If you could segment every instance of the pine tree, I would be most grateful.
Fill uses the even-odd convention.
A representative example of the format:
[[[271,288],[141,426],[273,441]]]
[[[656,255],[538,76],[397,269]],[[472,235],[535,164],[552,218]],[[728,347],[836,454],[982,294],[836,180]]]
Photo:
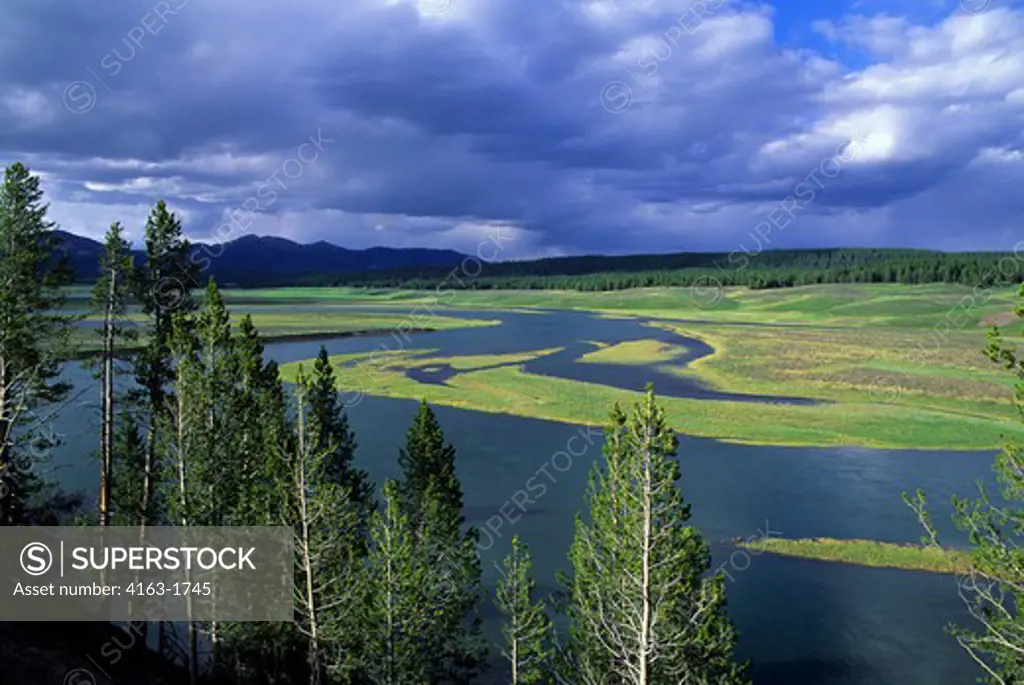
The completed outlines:
[[[120,526],[135,526],[144,515],[141,511],[143,504],[142,496],[144,481],[143,477],[145,464],[145,444],[138,420],[130,410],[124,409],[119,413],[114,437],[113,452],[115,456],[112,467],[113,471],[112,482],[117,483],[117,487],[111,491],[112,524]]]
[[[427,638],[435,629],[428,608],[422,601],[423,586],[430,584],[431,565],[417,553],[408,519],[403,513],[397,483],[388,480],[382,491],[384,510],[373,515],[371,522],[371,544],[363,584],[364,599],[360,633],[365,641],[361,667],[370,681],[382,685],[401,685],[430,682]]]
[[[191,454],[190,467],[194,477],[191,495],[192,525],[211,526],[242,525],[251,524],[249,517],[255,492],[251,464],[271,455],[246,453],[243,427],[251,424],[252,417],[238,414],[239,397],[247,392],[239,383],[237,342],[232,335],[230,316],[215,280],[211,277],[208,281],[202,305],[195,318],[197,390],[192,396],[199,419],[195,431],[195,448]],[[225,668],[224,627],[220,621],[210,621],[207,633],[211,649],[211,668],[217,673]]]
[[[163,499],[166,504],[168,523],[183,528],[198,525],[209,504],[202,498],[206,491],[202,477],[202,468],[197,462],[204,460],[206,409],[208,401],[205,396],[201,365],[199,361],[199,341],[194,331],[194,324],[185,313],[179,311],[174,314],[168,343],[175,390],[172,407],[158,415],[159,425],[151,427],[150,435],[159,435],[160,442],[143,452],[148,476],[144,486],[149,487],[158,481],[148,470],[152,464],[159,463],[165,475],[160,481],[164,487]],[[186,662],[190,685],[197,685],[199,679],[198,640],[198,626],[192,620],[192,596],[186,593],[187,632]],[[148,491],[143,491],[145,502],[152,502],[154,498]],[[164,458],[154,462],[151,458],[159,452]],[[191,582],[191,577],[186,573],[186,580]]]
[[[293,504],[294,472],[298,452],[297,427],[290,416],[276,363],[264,361],[264,346],[250,316],[246,314],[240,322],[236,333],[231,339],[230,382],[225,384],[225,439],[230,441],[227,460],[236,464],[231,479],[239,495],[231,499],[224,515],[234,525],[279,525],[284,521],[296,526],[295,508]],[[222,670],[233,672],[237,682],[270,682],[280,674],[302,667],[297,665],[309,660],[309,642],[290,624],[260,623],[226,623],[219,626],[223,647]],[[338,528],[315,529],[314,534],[342,530],[338,516]],[[320,492],[314,485],[312,492]]]
[[[543,600],[534,600],[535,582],[531,574],[532,562],[528,547],[521,543],[518,535],[512,538],[512,549],[505,561],[496,595],[496,605],[506,618],[502,631],[506,641],[504,655],[510,666],[510,682],[514,685],[531,685],[547,681],[551,655],[549,644],[550,621],[545,612]]]
[[[253,494],[248,488],[252,482],[244,478],[246,462],[260,460],[264,455],[242,454],[239,427],[244,418],[236,414],[238,387],[238,358],[231,330],[230,317],[215,281],[210,278],[202,306],[194,315],[176,312],[172,321],[171,368],[175,370],[173,403],[163,426],[159,426],[162,440],[155,446],[154,453],[165,468],[165,496],[170,522],[181,527],[239,525],[245,523],[246,502]],[[211,649],[210,668],[217,675],[224,670],[228,653],[225,649],[224,627],[220,621],[211,621],[206,630]],[[198,673],[198,626],[190,621],[187,650],[190,673]]]
[[[426,582],[422,587],[421,603],[435,611],[435,628],[424,638],[435,642],[427,652],[432,681],[467,683],[483,668],[486,657],[486,646],[481,636],[481,624],[478,614],[483,599],[481,567],[477,550],[478,532],[474,529],[463,530],[463,498],[461,484],[455,472],[455,448],[446,441],[435,415],[427,403],[423,400],[408,431],[406,447],[400,451],[399,460],[403,473],[399,494],[402,510],[411,527],[413,543],[420,557],[443,575],[442,587]]]
[[[141,406],[146,426],[144,452],[145,458],[143,494],[144,503],[140,511],[155,515],[152,503],[156,497],[158,476],[162,469],[158,461],[155,446],[170,398],[167,389],[174,377],[170,347],[173,334],[173,319],[177,313],[187,314],[195,310],[196,306],[189,289],[195,285],[195,267],[188,262],[190,246],[184,238],[181,223],[161,199],[148,217],[145,229],[146,262],[138,280],[137,296],[148,319],[145,348],[134,358],[136,382],[141,389],[131,399]],[[141,526],[152,522],[142,519]]]
[[[54,224],[48,220],[39,179],[19,162],[5,169],[0,192],[0,478],[8,495],[0,500],[0,525],[25,523],[30,515],[30,499],[40,490],[41,484],[34,470],[36,457],[53,445],[52,434],[41,433],[32,410],[40,405],[59,401],[66,397],[70,387],[57,380],[60,362],[66,357],[73,319],[57,313],[63,301],[59,287],[69,281],[69,273],[64,262],[56,257],[59,241],[54,232]]]
[[[102,343],[99,370],[101,389],[100,487],[98,498],[99,524],[105,526],[110,524],[112,479],[114,468],[115,422],[115,379],[120,370],[117,364],[117,354],[123,343],[134,338],[134,331],[126,327],[125,322],[128,301],[136,287],[133,260],[130,250],[130,244],[123,238],[123,227],[118,223],[113,223],[108,230],[100,262],[99,277],[93,289],[93,307],[102,314],[103,325],[99,332]]]
[[[414,417],[412,427],[408,430],[406,447],[399,452],[399,463],[402,473],[399,489],[403,509],[417,536],[426,523],[425,515],[432,498],[437,504],[437,515],[432,524],[443,529],[446,534],[455,535],[464,521],[462,510],[463,497],[460,483],[455,472],[455,447],[445,441],[443,433],[434,413],[427,402],[423,399]]]
[[[230,317],[214,278],[209,278],[203,303],[195,318],[196,354],[199,392],[195,395],[202,421],[197,432],[202,446],[196,453],[194,464],[197,485],[202,482],[203,495],[194,497],[193,517],[196,525],[218,526],[231,524],[240,500],[246,496],[238,480],[243,457],[239,454],[235,433],[235,417],[230,414],[234,386],[236,381],[236,366],[231,331]]]
[[[245,314],[240,323],[233,343],[236,380],[231,402],[231,413],[233,417],[239,472],[237,476],[241,489],[251,495],[238,500],[238,509],[232,516],[242,525],[264,525],[280,521],[283,515],[279,486],[288,476],[287,462],[280,455],[294,454],[294,446],[288,446],[289,440],[294,440],[294,430],[288,423],[285,399],[276,363],[264,361],[264,346],[250,316]]]
[[[350,486],[335,481],[332,469],[334,453],[330,447],[324,449],[308,439],[312,417],[309,413],[310,383],[300,365],[296,385],[296,438],[288,491],[291,513],[286,522],[295,529],[296,571],[296,626],[307,641],[310,685],[320,685],[330,672],[333,676],[347,678],[357,666],[351,655],[353,640],[351,620],[357,595],[356,547],[351,543],[360,526],[360,510],[352,498]]]
[[[310,435],[316,449],[329,452],[330,456],[327,466],[330,479],[350,489],[356,502],[358,502],[367,515],[375,506],[372,500],[373,488],[365,471],[354,467],[353,462],[357,444],[348,422],[348,418],[338,395],[336,376],[325,347],[322,347],[314,364],[308,399],[310,404]]]
[[[619,682],[640,685],[683,682],[727,684],[746,683],[745,666],[733,663],[735,632],[725,613],[724,580],[720,574],[706,576],[711,564],[709,548],[698,532],[687,524],[691,512],[676,484],[680,474],[675,457],[678,441],[649,387],[645,399],[635,407],[629,422],[617,407],[612,412],[605,452],[606,466],[595,466],[588,492],[590,522],[577,517],[576,534],[570,553],[574,573],[565,581],[572,624],[568,658],[577,671],[573,681],[591,683]]]

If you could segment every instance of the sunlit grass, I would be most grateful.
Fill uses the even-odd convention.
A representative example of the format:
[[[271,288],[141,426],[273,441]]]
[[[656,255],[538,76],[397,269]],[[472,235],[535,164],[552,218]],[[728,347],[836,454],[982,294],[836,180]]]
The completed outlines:
[[[606,346],[596,351],[585,354],[578,361],[584,363],[601,363],[634,365],[643,365],[657,363],[671,362],[687,351],[683,347],[653,340],[638,340],[625,342]]]
[[[686,434],[745,443],[824,446],[857,445],[863,447],[979,450],[999,447],[1005,433],[1024,438],[1024,428],[1000,414],[957,413],[909,404],[879,405],[867,401],[803,406],[662,397],[670,425]],[[522,361],[548,354],[554,350],[540,350],[516,355],[454,356],[405,352],[389,355],[356,354],[336,358],[339,389],[349,395],[359,393],[409,399],[426,399],[437,404],[580,424],[603,424],[614,401],[627,405],[640,400],[643,394],[602,385],[525,373],[520,364],[472,371],[453,377],[444,385],[420,383],[404,375],[407,368],[448,363],[458,368],[469,369]],[[298,362],[282,366],[283,378],[293,381]]]
[[[832,330],[776,326],[741,328],[703,324],[664,324],[665,328],[704,340],[716,349],[712,355],[693,362],[692,370],[716,388],[733,392],[804,396],[846,403],[871,403],[905,405],[980,417],[1014,417],[1010,400],[1013,377],[1002,373],[980,351],[985,338],[976,333],[947,333],[944,341],[925,332],[896,329],[850,329]],[[677,371],[669,365],[661,369],[670,372]]]
[[[599,345],[580,362],[653,365],[662,371],[696,377],[719,390],[738,393],[808,397],[831,401],[833,405],[801,406],[665,398],[673,424],[686,433],[744,442],[804,445],[858,445],[878,447],[985,449],[1001,446],[1004,435],[1022,434],[1010,402],[1012,378],[1002,375],[980,352],[988,322],[1012,322],[1006,330],[1015,333],[1022,327],[1011,315],[1014,288],[983,295],[961,285],[816,285],[776,290],[726,289],[723,301],[709,310],[698,307],[687,288],[657,288],[598,293],[567,291],[446,291],[443,301],[449,310],[467,309],[531,311],[541,308],[592,310],[609,317],[647,317],[657,325],[708,342],[716,352],[684,368],[677,362],[685,347],[648,340]],[[464,357],[394,355],[370,378],[357,365],[341,370],[342,382],[370,394],[427,399],[454,406],[580,423],[602,421],[611,401],[633,402],[636,394],[600,385],[526,374],[517,366],[478,370],[482,367],[522,362],[547,350],[525,354]],[[344,335],[422,327],[437,329],[494,325],[500,322],[446,317],[431,291],[372,290],[351,288],[291,288],[225,291],[234,319],[249,311],[260,333],[271,339],[315,335]],[[473,370],[442,385],[427,386],[405,377],[404,368],[428,363]],[[99,340],[93,330],[78,333],[93,348]],[[348,305],[371,306],[379,311],[362,311]]]
[[[753,541],[736,543],[741,547],[780,555],[876,567],[958,574],[969,572],[971,567],[969,555],[964,551],[917,545],[904,545],[868,540],[842,540],[826,538],[798,539],[766,538]]]
[[[310,336],[349,335],[369,333],[406,333],[418,330],[442,330],[500,325],[500,321],[496,319],[464,319],[440,315],[413,317],[404,312],[386,313],[353,311],[342,308],[326,308],[317,311],[288,313],[284,304],[277,307],[249,307],[229,304],[233,322],[236,326],[243,315],[248,314],[252,317],[253,324],[264,338],[270,341]],[[74,342],[81,348],[87,350],[100,348],[100,337],[97,329],[81,327],[75,331]],[[132,314],[126,319],[137,325],[145,323],[145,318],[140,314]],[[102,319],[98,316],[88,316],[85,320],[98,322]]]
[[[224,291],[227,298],[250,302],[275,302],[294,301],[396,306],[435,305],[441,307],[518,309],[541,308],[571,309],[706,321],[784,323],[857,327],[942,328],[947,325],[956,330],[975,330],[996,323],[1009,323],[1016,331],[1022,327],[1011,315],[1016,288],[1010,287],[976,292],[971,287],[951,284],[904,285],[900,284],[827,284],[790,288],[757,290],[735,287],[725,288],[721,301],[709,308],[697,306],[708,301],[698,293],[694,297],[690,288],[644,288],[607,292],[590,292],[547,290],[444,290],[440,298],[431,290],[401,290],[349,288],[285,288]]]

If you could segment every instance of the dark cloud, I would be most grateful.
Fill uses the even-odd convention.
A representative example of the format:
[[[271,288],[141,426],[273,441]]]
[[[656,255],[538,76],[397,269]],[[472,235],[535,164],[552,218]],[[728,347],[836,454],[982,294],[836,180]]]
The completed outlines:
[[[95,3],[84,0],[7,0],[0,8],[0,151],[6,159],[24,159],[44,175],[55,215],[67,229],[97,235],[113,220],[123,220],[136,235],[149,205],[163,196],[181,213],[194,237],[211,236],[229,215],[274,178],[277,197],[249,230],[309,241],[325,239],[345,245],[427,245],[469,250],[497,225],[516,238],[501,257],[735,248],[764,217],[803,183],[815,183],[817,193],[770,246],[903,245],[960,249],[1010,247],[1022,208],[1019,189],[1024,173],[1024,12],[999,3],[974,14],[947,0],[919,9],[891,6],[888,15],[872,0],[844,3],[849,12],[796,18],[790,6],[756,6],[741,0],[706,0],[704,16],[668,0],[530,0],[318,0],[290,5],[249,0]],[[806,45],[778,44],[780,34],[808,36]],[[317,135],[330,140],[318,148],[301,147]]]

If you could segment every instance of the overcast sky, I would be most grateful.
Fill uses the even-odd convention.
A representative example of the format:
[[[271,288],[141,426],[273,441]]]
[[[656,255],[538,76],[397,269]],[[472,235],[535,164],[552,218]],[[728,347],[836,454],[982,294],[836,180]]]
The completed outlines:
[[[23,161],[43,176],[53,216],[65,230],[98,238],[115,219],[138,241],[147,211],[158,198],[166,199],[194,238],[278,235],[304,242],[327,240],[353,249],[375,245],[449,247],[473,253],[484,234],[502,226],[506,258],[580,254],[808,246],[905,246],[950,249],[1011,249],[1024,232],[1024,3],[1001,0],[781,0],[771,3],[717,0],[171,0],[1,0],[0,5],[0,159]]]

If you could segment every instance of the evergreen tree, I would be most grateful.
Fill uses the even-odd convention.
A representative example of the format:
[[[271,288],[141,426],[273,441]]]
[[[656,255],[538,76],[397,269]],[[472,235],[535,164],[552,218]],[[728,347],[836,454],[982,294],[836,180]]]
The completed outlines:
[[[41,483],[34,467],[38,456],[54,445],[52,433],[42,433],[32,410],[40,405],[59,401],[66,397],[70,387],[58,380],[59,364],[66,356],[72,324],[72,318],[57,313],[63,301],[59,288],[70,279],[65,263],[54,255],[60,242],[54,233],[54,224],[48,220],[39,179],[19,162],[5,169],[0,192],[0,479],[8,496],[0,499],[0,525],[26,523],[30,515],[30,500],[40,489]]]
[[[535,582],[531,574],[532,562],[528,547],[521,543],[518,535],[512,538],[512,551],[505,560],[501,578],[496,595],[496,605],[505,617],[503,632],[506,642],[504,654],[510,665],[510,682],[514,685],[531,685],[548,681],[547,669],[550,664],[551,654],[549,643],[551,624],[545,612],[543,600],[534,600]]]
[[[384,511],[373,514],[371,522],[371,547],[367,562],[365,579],[361,586],[364,594],[361,633],[364,641],[363,668],[368,679],[380,685],[402,685],[431,682],[429,675],[429,637],[437,628],[432,622],[431,611],[422,601],[424,586],[431,585],[431,566],[416,550],[409,521],[403,512],[397,485],[394,481],[387,481],[382,492]]]
[[[111,493],[112,524],[122,526],[135,526],[143,516],[142,512],[145,458],[145,443],[138,420],[130,410],[122,409],[116,422],[113,450],[114,456],[112,481],[118,485]]]
[[[349,426],[348,418],[338,395],[336,377],[326,349],[322,346],[313,367],[313,373],[308,394],[310,406],[310,436],[316,449],[331,454],[327,464],[329,478],[350,489],[356,500],[367,514],[375,507],[372,500],[373,488],[366,473],[352,465],[357,444],[354,435]]]
[[[99,524],[103,526],[110,524],[112,479],[114,469],[115,421],[115,377],[120,371],[117,365],[117,354],[124,341],[135,339],[134,331],[126,327],[125,320],[128,302],[136,285],[134,281],[134,262],[130,250],[130,245],[123,237],[123,227],[118,223],[113,223],[108,230],[100,262],[99,277],[93,289],[93,308],[101,313],[103,324],[99,332],[101,340],[101,354],[99,360],[99,374],[101,385],[100,487],[98,498]]]
[[[329,445],[325,450],[309,439],[312,416],[309,412],[310,383],[300,365],[296,385],[296,438],[288,491],[292,514],[287,521],[295,531],[296,569],[296,626],[307,641],[309,685],[320,685],[329,674],[346,680],[359,665],[353,657],[354,640],[352,619],[357,591],[357,551],[352,541],[360,526],[360,511],[352,496],[350,486],[337,482],[333,470],[334,451]]]
[[[237,342],[232,336],[230,317],[215,281],[210,278],[201,308],[194,314],[175,312],[169,348],[172,354],[170,367],[175,371],[173,401],[154,453],[164,465],[166,492],[164,496],[171,522],[179,526],[209,526],[246,525],[265,521],[254,521],[253,500],[258,500],[250,465],[280,456],[261,448],[257,453],[247,452],[255,443],[246,443],[244,428],[251,425],[256,417],[238,412],[243,405],[239,398],[247,393],[240,367]],[[248,631],[231,626],[225,641],[225,625],[213,620],[205,629],[211,648],[210,667],[214,673],[221,674],[231,659],[244,651]],[[197,667],[198,626],[190,622],[188,639],[189,671]],[[279,480],[268,486],[280,489],[284,483]],[[266,417],[273,424],[274,417]]]
[[[426,510],[436,501],[436,519],[430,522],[454,537],[464,521],[462,512],[463,498],[461,485],[455,472],[455,447],[445,441],[443,433],[434,413],[427,402],[423,399],[414,417],[412,426],[407,433],[406,447],[400,450],[399,463],[402,470],[402,479],[399,486],[403,509],[417,536],[426,524]]]
[[[238,342],[232,335],[230,316],[215,280],[211,277],[208,281],[202,305],[195,316],[196,366],[196,387],[190,397],[199,420],[195,428],[190,467],[193,477],[191,504],[192,525],[211,526],[250,525],[256,522],[258,499],[253,464],[272,459],[277,455],[260,448],[253,454],[246,434],[256,417],[241,412],[247,405],[258,406],[258,402],[243,402],[252,392],[240,380]],[[210,643],[212,668],[216,673],[225,670],[228,653],[225,649],[224,625],[216,620],[209,623],[207,634]]]
[[[236,361],[231,333],[230,316],[214,279],[210,277],[205,293],[204,301],[195,318],[197,379],[198,387],[194,398],[201,421],[197,429],[197,438],[202,446],[195,451],[194,464],[197,488],[202,483],[203,495],[194,497],[193,515],[195,525],[219,526],[232,524],[240,501],[248,494],[242,489],[239,480],[244,457],[239,454],[235,428],[237,418],[230,413],[236,379]]]
[[[155,515],[152,504],[156,496],[158,476],[162,469],[156,454],[157,432],[163,422],[170,398],[168,388],[175,375],[171,360],[172,323],[177,313],[186,314],[195,310],[195,303],[190,294],[190,289],[195,283],[195,267],[188,262],[190,246],[184,238],[181,223],[161,199],[150,213],[145,228],[146,261],[138,280],[138,297],[148,321],[145,347],[134,358],[136,382],[140,388],[132,400],[140,405],[145,425],[143,505],[140,511]],[[152,521],[139,521],[144,526]]]
[[[435,415],[427,403],[423,400],[408,431],[406,447],[400,451],[399,462],[403,472],[399,493],[402,510],[411,527],[413,544],[423,560],[444,575],[442,587],[427,583],[422,586],[421,604],[434,608],[435,627],[424,639],[436,642],[426,653],[430,663],[430,676],[433,681],[467,683],[484,667],[487,649],[480,632],[479,607],[483,600],[481,567],[477,550],[478,532],[474,529],[463,530],[463,498],[461,484],[455,472],[455,448],[446,441]]]
[[[233,464],[233,473],[225,475],[238,494],[226,502],[224,517],[234,525],[297,525],[293,494],[295,490],[294,470],[298,454],[297,427],[290,417],[276,363],[264,361],[264,345],[249,315],[245,315],[230,341],[230,359],[225,361],[223,439],[231,444],[225,447],[225,463]],[[219,640],[223,646],[220,656],[220,670],[233,672],[238,682],[271,683],[286,673],[304,673],[309,657],[309,642],[290,624],[260,623],[227,623],[218,625]],[[344,530],[338,517],[338,528],[315,529],[313,537],[322,532]],[[324,644],[324,627],[317,630],[319,643]],[[221,299],[219,294],[206,300],[213,303]],[[314,484],[310,491],[315,494],[320,491]],[[308,434],[308,420],[303,431]],[[320,603],[314,606],[320,614]]]
[[[172,318],[169,346],[175,391],[173,404],[169,410],[158,415],[159,425],[151,427],[151,435],[159,435],[161,441],[149,451],[144,450],[144,462],[148,470],[153,463],[150,456],[158,453],[165,457],[158,461],[165,475],[160,481],[164,488],[163,499],[166,505],[168,523],[183,528],[199,525],[210,504],[203,499],[207,489],[202,479],[204,451],[207,441],[204,432],[208,400],[205,396],[199,353],[200,343],[194,331],[194,324],[185,313],[178,311]],[[190,685],[197,685],[199,678],[198,639],[198,627],[192,619],[192,596],[186,593],[187,631],[186,664]],[[152,486],[157,480],[149,473],[144,487]],[[153,501],[153,496],[144,490],[143,496],[147,503]],[[192,580],[186,571],[186,582]]]
[[[724,578],[719,574],[707,576],[711,562],[709,549],[697,530],[687,525],[691,512],[676,484],[680,474],[675,455],[678,442],[649,386],[644,400],[635,407],[629,422],[617,407],[612,412],[605,452],[606,465],[595,467],[588,491],[590,521],[577,517],[575,538],[570,553],[574,574],[566,579],[569,615],[572,622],[568,660],[576,670],[571,682],[599,683],[616,682],[643,685],[686,682],[723,685],[746,682],[745,666],[733,663],[735,632],[725,613]]]
[[[264,346],[250,316],[245,314],[240,323],[233,344],[235,358],[234,367],[237,381],[231,403],[236,435],[239,472],[237,476],[241,489],[251,495],[239,500],[239,508],[233,515],[237,521],[246,521],[246,525],[270,524],[281,520],[284,514],[278,484],[288,479],[287,461],[281,455],[294,454],[294,429],[289,425],[284,394],[276,363],[264,361]]]

